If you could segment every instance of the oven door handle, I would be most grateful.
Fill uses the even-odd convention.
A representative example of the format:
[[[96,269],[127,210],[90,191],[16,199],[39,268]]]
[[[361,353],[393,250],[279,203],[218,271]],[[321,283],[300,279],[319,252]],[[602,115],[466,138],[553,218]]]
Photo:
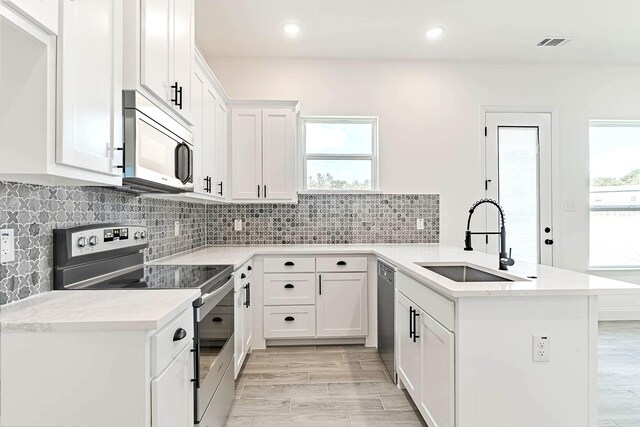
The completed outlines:
[[[233,276],[232,274],[225,284],[219,287],[215,292],[208,294],[207,294],[202,297],[202,301],[203,305],[207,303],[206,302],[212,298],[217,295],[230,284],[233,280]]]

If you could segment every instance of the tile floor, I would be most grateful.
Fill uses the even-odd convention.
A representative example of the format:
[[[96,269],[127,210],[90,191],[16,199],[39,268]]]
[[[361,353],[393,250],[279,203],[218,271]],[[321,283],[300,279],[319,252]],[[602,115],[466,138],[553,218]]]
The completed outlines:
[[[640,321],[626,322],[599,322],[599,427],[640,427]]]
[[[391,382],[375,350],[361,346],[332,346],[271,347],[266,350],[254,350],[247,361],[237,381],[236,394],[227,426],[321,426],[325,427],[344,426],[425,426],[408,397]]]

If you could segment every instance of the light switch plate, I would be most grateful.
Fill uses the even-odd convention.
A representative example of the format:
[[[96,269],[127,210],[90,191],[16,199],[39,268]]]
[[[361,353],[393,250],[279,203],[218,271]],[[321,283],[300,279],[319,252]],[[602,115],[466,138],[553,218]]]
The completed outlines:
[[[175,221],[174,226],[174,232],[175,236],[179,236],[180,234],[180,223],[179,221]]]
[[[11,262],[15,261],[15,248],[14,229],[2,229],[0,232],[0,262]]]
[[[416,224],[417,230],[424,230],[424,219],[420,218],[419,217],[416,221]]]
[[[243,227],[243,223],[242,219],[235,219],[234,222],[234,231],[242,231]]]

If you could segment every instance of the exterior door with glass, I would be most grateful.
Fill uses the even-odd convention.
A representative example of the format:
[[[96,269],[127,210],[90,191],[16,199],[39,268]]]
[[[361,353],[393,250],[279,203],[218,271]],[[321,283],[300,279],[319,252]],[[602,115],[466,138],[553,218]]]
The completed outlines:
[[[486,112],[485,117],[485,192],[487,197],[498,201],[505,211],[505,225],[507,233],[507,251],[512,248],[512,256],[516,261],[553,265],[552,184],[552,146],[551,113]],[[498,213],[493,207],[486,207],[487,230],[498,230]],[[487,252],[498,253],[498,240],[489,237],[486,242]]]

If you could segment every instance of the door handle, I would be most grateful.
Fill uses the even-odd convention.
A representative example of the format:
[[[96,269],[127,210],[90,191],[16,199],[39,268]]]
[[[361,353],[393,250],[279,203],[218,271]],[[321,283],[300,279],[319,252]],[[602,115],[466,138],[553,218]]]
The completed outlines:
[[[322,277],[323,276],[319,275],[319,295],[322,295]]]
[[[547,245],[553,245],[553,243],[554,243],[552,239],[545,239],[544,243]]]
[[[218,193],[221,197],[223,194],[223,181],[221,181],[218,185],[220,188]]]
[[[267,198],[267,187],[266,185],[262,186],[264,187],[263,196],[265,198]]]
[[[294,285],[292,284],[288,284],[284,285],[284,288],[287,289],[293,289],[294,287]]]
[[[288,316],[283,320],[288,321],[293,321],[295,320],[294,317],[290,316]]]
[[[417,309],[415,309],[413,313],[413,317],[412,322],[413,320],[413,342],[416,342],[417,338],[419,338],[421,337],[417,335],[416,330],[416,320],[419,316],[419,314],[417,311]]]
[[[257,186],[258,190],[258,198],[260,198],[260,196],[261,186],[259,185]]]
[[[171,89],[175,90],[174,95],[175,93],[175,97],[172,97],[171,100],[175,105],[178,105],[178,83],[177,81],[173,84],[175,85],[171,85]]]
[[[413,309],[410,305],[409,314],[409,338],[413,338],[413,333],[414,333],[412,329],[413,319]]]
[[[245,302],[244,304],[246,308],[250,307],[250,284],[248,284],[244,286],[245,290]]]

